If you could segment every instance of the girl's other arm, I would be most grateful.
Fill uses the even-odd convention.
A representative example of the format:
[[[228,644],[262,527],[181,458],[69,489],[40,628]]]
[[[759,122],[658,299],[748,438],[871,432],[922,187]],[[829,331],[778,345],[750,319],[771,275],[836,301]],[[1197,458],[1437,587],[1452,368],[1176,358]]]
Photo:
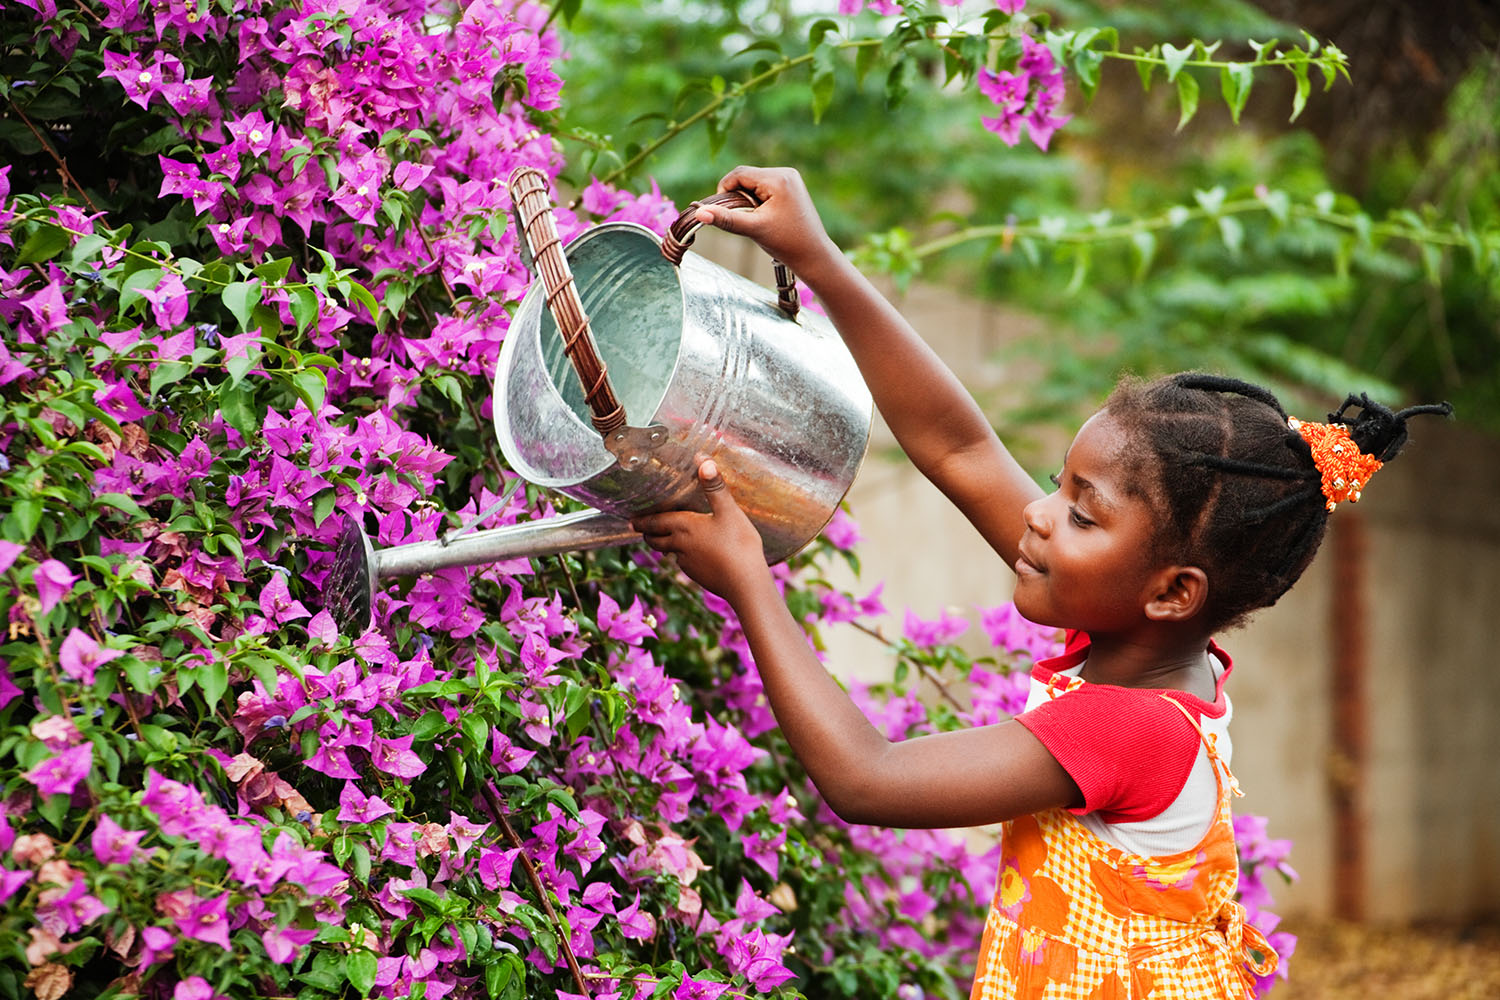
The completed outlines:
[[[700,209],[699,220],[750,238],[794,270],[814,292],[855,358],[880,412],[913,464],[963,512],[1008,564],[1013,566],[1024,527],[1021,510],[1043,492],[1013,459],[965,387],[900,314],[847,259],[827,235],[799,175],[794,170],[738,167],[721,181],[719,190],[746,189],[763,203],[751,212],[713,207]]]
[[[674,554],[683,572],[730,603],[741,621],[774,715],[796,755],[831,808],[845,821],[889,826],[931,828],[977,825],[1000,821],[1048,808],[1082,804],[1079,788],[1035,736],[1015,721],[893,743],[873,727],[815,656],[801,627],[790,614],[764,561],[759,535],[725,488],[711,489],[718,472],[708,461],[699,474],[709,494],[711,514],[673,513],[639,517],[635,523],[653,549]]]

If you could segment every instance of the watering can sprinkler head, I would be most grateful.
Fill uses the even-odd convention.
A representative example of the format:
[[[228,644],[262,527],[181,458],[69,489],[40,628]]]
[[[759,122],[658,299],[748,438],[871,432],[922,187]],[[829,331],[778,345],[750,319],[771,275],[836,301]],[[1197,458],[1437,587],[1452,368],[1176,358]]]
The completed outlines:
[[[376,549],[357,520],[344,514],[332,568],[324,584],[325,603],[344,635],[358,635],[372,624],[378,581],[390,577],[418,575],[443,568],[492,564],[510,559],[536,557],[629,544],[641,539],[627,520],[599,511],[587,510],[466,533],[461,530],[430,541],[415,542]]]

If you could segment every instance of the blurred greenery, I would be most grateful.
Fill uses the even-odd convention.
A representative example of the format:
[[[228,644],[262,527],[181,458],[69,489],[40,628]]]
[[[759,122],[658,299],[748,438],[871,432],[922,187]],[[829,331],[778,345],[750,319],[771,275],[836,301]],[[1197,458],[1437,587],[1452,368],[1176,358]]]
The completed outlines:
[[[1290,122],[1290,86],[1259,75],[1242,123],[1235,127],[1223,105],[1205,108],[1181,131],[1172,88],[1160,83],[1144,92],[1133,67],[1107,59],[1096,99],[1086,104],[1069,77],[1071,121],[1045,153],[1025,144],[1010,149],[979,126],[989,104],[970,86],[945,85],[942,55],[935,45],[904,80],[905,97],[893,106],[884,67],[861,79],[854,57],[837,60],[833,100],[815,123],[810,76],[796,69],[720,111],[713,128],[688,128],[647,159],[629,182],[638,187],[653,179],[679,204],[709,193],[725,170],[740,162],[790,164],[802,170],[835,239],[868,266],[911,272],[1040,314],[1056,334],[1006,347],[1006,359],[1040,375],[1026,379],[1019,404],[990,410],[1005,431],[1040,421],[1072,424],[1098,401],[1120,373],[1208,367],[1271,383],[1294,408],[1310,414],[1337,404],[1347,391],[1368,391],[1393,403],[1450,399],[1464,421],[1500,432],[1500,276],[1484,255],[1420,240],[1367,239],[1304,215],[1281,221],[1268,212],[1197,220],[1145,237],[1093,246],[986,238],[922,257],[922,243],[967,227],[1033,223],[1051,217],[1122,222],[1197,204],[1196,191],[1243,199],[1271,190],[1299,204],[1329,203],[1358,224],[1395,218],[1437,234],[1453,227],[1492,235],[1500,223],[1500,60],[1477,46],[1430,124],[1401,121],[1361,137],[1370,150],[1353,175],[1309,128]],[[837,5],[773,0],[640,5],[624,0],[587,0],[573,18],[565,76],[583,138],[601,150],[596,158],[572,157],[583,172],[603,176],[729,86],[765,70],[771,46],[741,52],[753,40],[770,38],[787,55],[806,51],[808,26]],[[1167,40],[1224,40],[1220,53],[1249,58],[1251,39],[1301,40],[1299,30],[1240,0],[1164,5],[1061,0],[1027,7],[1047,12],[1053,25],[1108,24],[1120,31],[1122,51]],[[1336,89],[1345,103],[1378,85],[1382,67],[1356,63]],[[879,34],[890,26],[868,13],[834,21],[849,33]],[[1329,97],[1315,84],[1309,107]]]

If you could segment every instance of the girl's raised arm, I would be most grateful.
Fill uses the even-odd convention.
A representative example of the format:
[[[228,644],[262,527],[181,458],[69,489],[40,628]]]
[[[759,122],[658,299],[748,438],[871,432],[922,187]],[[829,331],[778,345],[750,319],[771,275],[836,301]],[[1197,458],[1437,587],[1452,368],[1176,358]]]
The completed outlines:
[[[709,206],[699,210],[698,220],[753,239],[769,254],[787,264],[810,287],[847,344],[872,393],[876,406],[913,464],[962,511],[1009,566],[1014,564],[1023,530],[1022,509],[1043,493],[1012,457],[964,386],[881,293],[853,266],[827,235],[800,177],[794,169],[739,166],[720,182],[720,190],[746,189],[762,203],[751,212]]]

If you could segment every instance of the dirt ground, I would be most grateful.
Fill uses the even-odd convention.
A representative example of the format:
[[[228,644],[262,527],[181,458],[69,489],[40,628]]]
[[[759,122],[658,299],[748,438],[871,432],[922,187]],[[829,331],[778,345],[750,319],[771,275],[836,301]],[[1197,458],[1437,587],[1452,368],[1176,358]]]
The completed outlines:
[[[1298,944],[1290,962],[1290,976],[1268,995],[1273,1000],[1500,1000],[1500,922],[1468,927],[1436,926],[1395,927],[1288,920],[1283,928],[1298,935]]]

